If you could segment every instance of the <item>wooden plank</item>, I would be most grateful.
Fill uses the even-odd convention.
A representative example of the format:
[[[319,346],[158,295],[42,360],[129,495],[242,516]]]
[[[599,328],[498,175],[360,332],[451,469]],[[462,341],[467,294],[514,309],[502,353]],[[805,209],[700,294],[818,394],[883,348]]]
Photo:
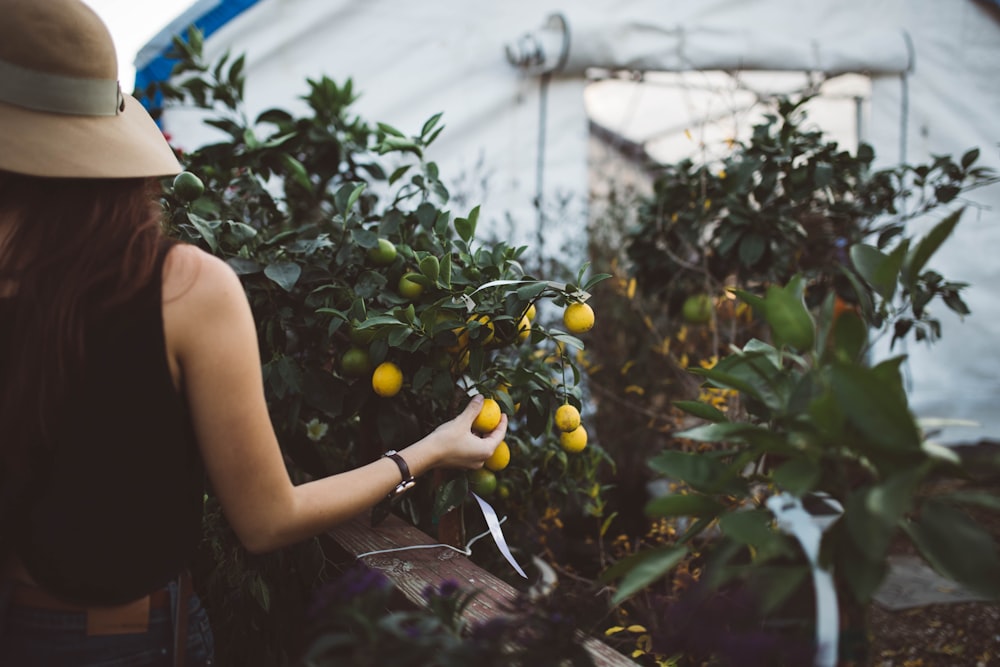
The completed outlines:
[[[517,589],[478,566],[464,555],[446,547],[440,546],[431,537],[396,516],[390,516],[375,528],[370,527],[367,516],[362,516],[341,525],[329,533],[330,539],[349,556],[358,557],[367,565],[384,573],[411,604],[424,607],[423,592],[428,585],[436,586],[445,581],[455,581],[465,588],[470,588],[480,591],[464,613],[465,621],[472,623],[480,623],[502,615],[505,609],[519,594]],[[601,641],[581,633],[581,639],[598,667],[634,667],[636,663]],[[420,545],[422,548],[386,553],[364,554]]]

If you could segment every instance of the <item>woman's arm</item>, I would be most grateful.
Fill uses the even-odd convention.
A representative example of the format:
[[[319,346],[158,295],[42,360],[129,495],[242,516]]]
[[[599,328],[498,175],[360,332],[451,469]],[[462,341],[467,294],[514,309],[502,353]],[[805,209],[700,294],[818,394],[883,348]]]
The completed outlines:
[[[242,285],[232,270],[221,260],[188,245],[173,249],[164,272],[164,317],[168,355],[189,405],[195,432],[211,482],[228,520],[247,549],[256,552],[268,551],[314,536],[378,503],[400,482],[400,471],[394,462],[384,458],[356,469],[296,486],[289,479],[266,406],[255,325]],[[459,416],[400,452],[415,477],[437,467],[479,468],[506,433],[506,416],[494,432],[482,438],[470,430],[483,398],[476,396]]]

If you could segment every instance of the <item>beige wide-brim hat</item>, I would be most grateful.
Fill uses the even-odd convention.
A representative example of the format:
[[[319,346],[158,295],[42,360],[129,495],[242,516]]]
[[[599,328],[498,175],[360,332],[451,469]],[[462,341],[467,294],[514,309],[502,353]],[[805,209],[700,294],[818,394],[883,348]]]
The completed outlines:
[[[182,168],[158,127],[137,99],[121,92],[115,48],[110,33],[99,17],[79,0],[0,0],[0,170],[45,177],[119,178],[164,176],[178,173]]]

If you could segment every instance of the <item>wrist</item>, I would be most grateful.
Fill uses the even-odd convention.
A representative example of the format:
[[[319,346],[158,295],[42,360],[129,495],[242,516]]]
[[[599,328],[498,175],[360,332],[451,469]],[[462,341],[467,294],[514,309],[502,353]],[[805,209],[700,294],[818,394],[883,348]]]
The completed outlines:
[[[405,458],[413,475],[418,478],[425,473],[440,466],[444,458],[444,448],[439,435],[435,432],[430,434],[401,451]]]

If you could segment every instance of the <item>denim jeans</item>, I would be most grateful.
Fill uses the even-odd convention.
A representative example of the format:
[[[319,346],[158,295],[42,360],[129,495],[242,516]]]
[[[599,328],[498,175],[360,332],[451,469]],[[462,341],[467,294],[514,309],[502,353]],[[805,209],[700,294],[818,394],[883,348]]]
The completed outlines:
[[[96,636],[86,635],[86,613],[57,611],[14,606],[7,603],[9,588],[0,588],[0,665],[8,667],[173,667],[174,610],[177,600],[176,582],[169,584],[171,596],[171,609],[151,609],[149,631],[142,633]],[[208,667],[213,664],[214,644],[206,613],[196,595],[191,594],[188,606],[188,633],[184,667]]]

